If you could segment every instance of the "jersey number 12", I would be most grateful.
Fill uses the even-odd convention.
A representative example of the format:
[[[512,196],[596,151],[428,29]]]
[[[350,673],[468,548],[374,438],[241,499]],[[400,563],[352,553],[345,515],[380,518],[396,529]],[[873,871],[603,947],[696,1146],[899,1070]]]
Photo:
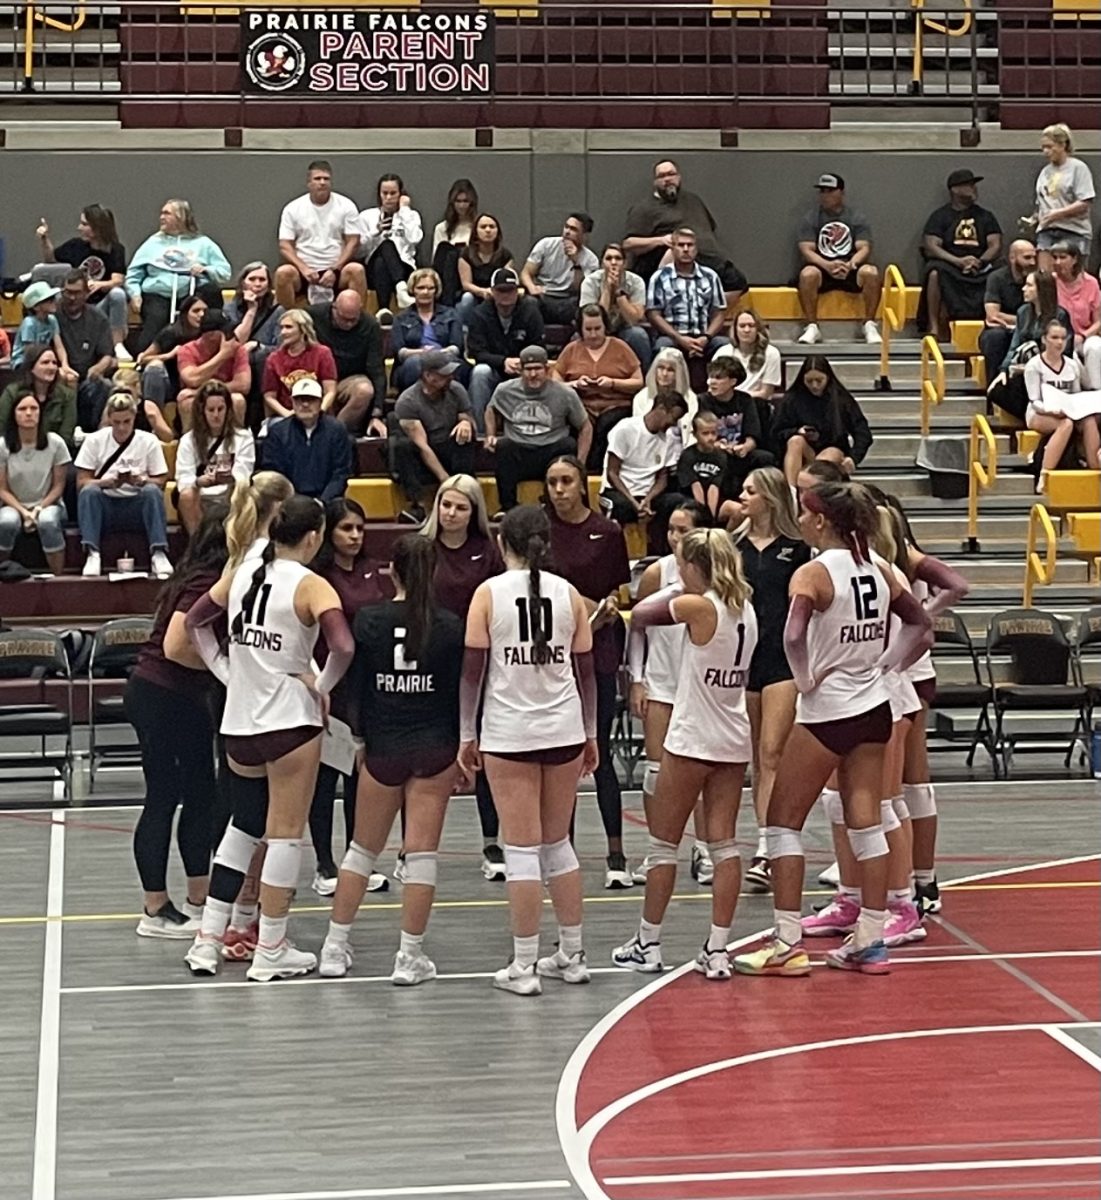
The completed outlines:
[[[855,612],[857,621],[864,621],[873,620],[879,617],[877,601],[877,591],[874,576],[867,575],[853,578],[851,582],[854,600]]]

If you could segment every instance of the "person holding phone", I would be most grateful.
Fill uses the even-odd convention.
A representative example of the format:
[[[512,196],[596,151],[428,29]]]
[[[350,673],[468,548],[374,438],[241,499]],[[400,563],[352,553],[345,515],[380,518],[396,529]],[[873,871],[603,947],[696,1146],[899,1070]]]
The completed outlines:
[[[232,483],[238,479],[249,480],[255,467],[255,443],[250,432],[239,427],[228,385],[213,379],[198,390],[194,403],[192,428],[180,439],[176,460],[177,506],[181,520],[190,536],[199,526],[205,505],[225,498]]]

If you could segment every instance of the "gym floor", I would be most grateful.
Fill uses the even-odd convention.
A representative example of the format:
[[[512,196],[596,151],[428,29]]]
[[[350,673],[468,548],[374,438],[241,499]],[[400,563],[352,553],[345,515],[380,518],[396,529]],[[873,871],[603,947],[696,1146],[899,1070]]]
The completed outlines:
[[[482,880],[474,803],[456,798],[445,831],[438,900],[425,946],[441,977],[413,990],[389,985],[401,892],[369,896],[351,936],[357,960],[348,979],[245,984],[243,967],[230,964],[216,980],[193,980],[181,961],[187,944],[136,938],[139,897],[129,841],[137,810],[129,806],[0,811],[0,1054],[0,1160],[5,1164],[0,1194],[19,1200],[344,1200],[373,1197],[532,1197],[638,1200],[860,1197],[1096,1199],[1101,1149],[1098,785],[1061,779],[1048,782],[939,784],[941,880],[964,879],[923,942],[896,952],[892,975],[876,979],[816,970],[810,979],[708,982],[683,969],[656,978],[615,971],[607,956],[636,926],[642,890],[603,892],[603,838],[593,797],[581,796],[578,840],[587,882],[586,945],[594,978],[587,988],[546,983],[541,999],[494,992],[489,979],[510,953],[503,885]],[[691,882],[685,860],[665,929],[666,964],[691,960],[708,926],[707,891]],[[308,854],[291,928],[298,945],[316,950],[326,930],[327,905],[309,890],[313,859]],[[826,895],[813,878],[829,860],[827,831],[816,813],[808,827],[808,905]],[[771,921],[769,897],[742,897],[733,937],[749,940]],[[646,851],[638,792],[624,793],[630,861]],[[755,832],[742,811],[743,854]],[[554,938],[548,907],[543,945]]]

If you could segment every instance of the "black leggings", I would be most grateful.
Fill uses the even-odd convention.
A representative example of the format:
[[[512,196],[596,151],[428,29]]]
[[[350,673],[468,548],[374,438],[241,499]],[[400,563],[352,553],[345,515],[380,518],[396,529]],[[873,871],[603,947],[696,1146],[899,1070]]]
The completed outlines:
[[[622,809],[620,784],[615,769],[611,748],[611,733],[616,713],[618,689],[617,673],[597,673],[597,741],[600,762],[595,774],[598,805],[607,839],[617,839],[622,837]]]
[[[484,771],[478,771],[475,778],[475,795],[483,838],[489,841],[497,842],[499,831],[499,819],[488,780]]]
[[[398,283],[406,281],[414,269],[402,260],[391,240],[384,239],[378,246],[367,261],[365,267],[368,287],[377,293],[379,307],[389,308]]]
[[[230,770],[228,774],[228,785],[232,806],[231,824],[248,836],[259,841],[265,835],[268,806],[268,782],[266,776],[255,778],[241,776]],[[236,899],[245,877],[245,872],[216,862],[211,870],[209,896],[227,904],[232,904]]]
[[[319,871],[329,877],[337,873],[332,851],[332,842],[336,785],[342,774],[335,768],[323,763],[319,765],[314,795],[309,814],[309,828]],[[351,843],[354,833],[355,807],[358,782],[358,770],[353,768],[352,774],[344,775],[344,809],[345,849]]]
[[[134,854],[143,889],[149,893],[166,890],[166,870],[176,808],[181,809],[176,832],[177,843],[187,877],[202,878],[209,874],[214,793],[217,787],[214,770],[214,729],[206,707],[186,700],[176,693],[141,677],[130,678],[125,695],[125,712],[138,734],[146,791],[142,813],[134,832]]]

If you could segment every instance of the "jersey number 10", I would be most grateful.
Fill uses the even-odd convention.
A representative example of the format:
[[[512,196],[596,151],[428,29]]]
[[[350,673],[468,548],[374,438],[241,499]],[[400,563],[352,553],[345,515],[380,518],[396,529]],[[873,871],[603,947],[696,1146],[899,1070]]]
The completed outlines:
[[[851,584],[854,600],[855,612],[857,621],[865,621],[878,619],[877,590],[874,576],[861,576],[852,579]]]
[[[518,597],[515,602],[518,613],[519,625],[519,638],[521,642],[532,642],[534,631],[541,630],[548,643],[553,633],[553,616],[552,603],[549,598],[526,598]]]

